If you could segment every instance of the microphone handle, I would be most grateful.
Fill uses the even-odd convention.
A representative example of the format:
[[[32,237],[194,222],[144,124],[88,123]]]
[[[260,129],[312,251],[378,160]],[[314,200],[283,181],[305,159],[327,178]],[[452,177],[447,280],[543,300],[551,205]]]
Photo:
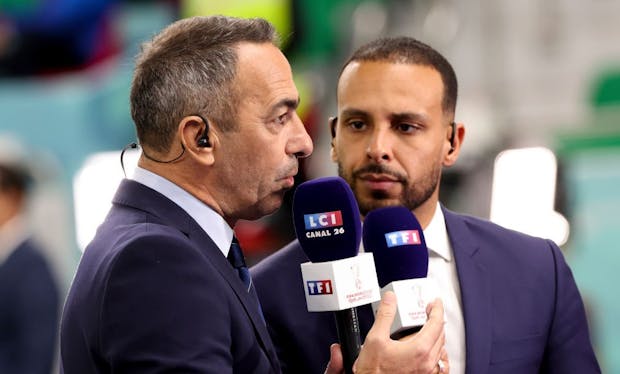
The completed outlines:
[[[361,347],[361,337],[357,308],[352,308],[334,312],[336,323],[338,338],[340,344],[343,357],[343,361],[345,372],[347,374],[352,374],[353,372],[352,367],[359,354]]]

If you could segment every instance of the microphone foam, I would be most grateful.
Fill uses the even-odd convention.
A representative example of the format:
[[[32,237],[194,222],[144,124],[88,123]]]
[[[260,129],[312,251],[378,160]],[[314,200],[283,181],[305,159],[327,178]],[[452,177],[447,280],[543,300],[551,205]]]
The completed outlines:
[[[293,217],[296,235],[304,251],[311,262],[320,262],[333,261],[356,256],[358,252],[362,230],[359,209],[352,191],[344,179],[337,177],[324,177],[302,183],[297,187],[293,200]]]
[[[373,253],[379,284],[381,288],[393,281],[427,277],[428,269],[428,251],[421,226],[417,219],[410,210],[402,206],[393,206],[374,210],[368,213],[364,221],[363,234],[364,251]]]

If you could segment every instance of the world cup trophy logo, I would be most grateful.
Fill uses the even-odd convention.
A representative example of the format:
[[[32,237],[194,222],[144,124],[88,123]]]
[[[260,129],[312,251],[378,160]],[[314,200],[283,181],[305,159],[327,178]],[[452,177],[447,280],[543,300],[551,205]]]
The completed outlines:
[[[422,286],[419,284],[414,284],[411,288],[412,293],[414,296],[414,300],[417,300],[418,307],[420,308],[424,308],[425,304],[422,293]]]
[[[360,277],[360,271],[359,264],[352,264],[350,268],[352,272],[356,289],[361,291],[362,287],[362,281]]]

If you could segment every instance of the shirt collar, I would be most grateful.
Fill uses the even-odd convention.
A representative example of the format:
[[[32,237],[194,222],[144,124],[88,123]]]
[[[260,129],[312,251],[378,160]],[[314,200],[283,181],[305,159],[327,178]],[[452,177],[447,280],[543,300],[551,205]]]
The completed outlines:
[[[449,239],[445,223],[443,212],[439,203],[438,202],[435,211],[435,212],[428,226],[423,230],[426,243],[429,250],[442,257],[448,262],[452,260],[452,253]]]
[[[191,216],[215,243],[222,253],[227,257],[232,240],[234,234],[233,230],[220,215],[211,208],[182,188],[161,176],[139,167],[136,168],[132,179],[160,193],[175,203]]]

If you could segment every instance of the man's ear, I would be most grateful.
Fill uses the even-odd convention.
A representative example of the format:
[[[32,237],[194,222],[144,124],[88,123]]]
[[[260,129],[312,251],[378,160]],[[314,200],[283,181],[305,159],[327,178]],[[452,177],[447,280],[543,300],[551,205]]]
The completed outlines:
[[[465,135],[465,127],[463,123],[455,123],[450,126],[448,131],[448,135],[446,139],[446,143],[444,156],[443,165],[447,167],[451,166],[456,163],[460,152],[461,147],[463,143]]]
[[[332,142],[335,137],[336,133],[336,127],[338,119],[337,115],[333,117],[330,117],[328,121],[329,123]]]
[[[337,162],[338,160],[338,155],[336,149],[335,149],[333,141],[332,140],[330,151],[331,160],[334,162]]]
[[[337,162],[338,158],[336,149],[335,148],[335,144],[336,128],[338,117],[330,117],[328,121],[328,122],[330,129],[331,138],[330,147],[330,155],[333,162]]]
[[[185,147],[189,155],[199,162],[207,165],[211,165],[215,162],[214,155],[214,149],[217,142],[217,138],[213,129],[209,124],[208,120],[204,119],[200,116],[196,115],[192,115],[183,118],[179,123],[178,128],[178,133],[182,143]]]

